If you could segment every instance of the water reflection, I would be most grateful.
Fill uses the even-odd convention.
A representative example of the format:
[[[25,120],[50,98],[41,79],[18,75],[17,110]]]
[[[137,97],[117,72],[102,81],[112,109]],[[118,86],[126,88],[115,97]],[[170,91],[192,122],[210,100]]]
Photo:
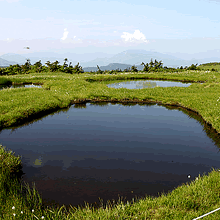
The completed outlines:
[[[157,196],[159,192],[166,192],[189,180],[188,175],[193,179],[200,174],[209,172],[212,168],[220,167],[219,156],[219,141],[219,136],[210,131],[201,119],[195,120],[198,116],[185,110],[150,104],[120,104],[102,103],[96,104],[88,103],[81,105],[74,105],[68,109],[46,117],[32,124],[12,130],[2,130],[0,134],[1,144],[14,151],[15,155],[22,154],[23,170],[25,174],[23,179],[30,184],[34,181],[38,190],[42,195],[43,199],[48,202],[53,200],[59,204],[83,205],[85,201],[90,202],[99,202],[99,197],[105,201],[109,199],[118,199],[118,195],[131,199],[136,196],[152,195]],[[215,140],[207,136],[208,130],[210,137],[215,137]]]
[[[42,86],[41,85],[29,84],[24,84],[22,85],[0,85],[0,90],[4,89],[15,88],[24,88],[22,87],[29,88],[33,88],[31,87],[35,88],[33,87],[38,88],[42,88]]]
[[[143,80],[141,81],[128,81],[111,84],[108,84],[108,87],[119,88],[137,89],[149,88],[160,87],[172,87],[176,86],[181,87],[187,87],[191,85],[191,83],[187,83],[177,82],[170,81],[152,80]]]

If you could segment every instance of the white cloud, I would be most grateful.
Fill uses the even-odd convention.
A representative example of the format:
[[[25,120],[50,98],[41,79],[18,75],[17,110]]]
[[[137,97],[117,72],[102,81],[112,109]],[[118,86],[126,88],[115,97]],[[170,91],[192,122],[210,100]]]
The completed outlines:
[[[148,43],[150,41],[146,40],[146,38],[144,34],[139,31],[141,30],[135,30],[133,34],[131,34],[127,32],[123,32],[123,35],[121,35],[121,39],[122,37],[125,41],[129,42],[133,42],[136,41]]]
[[[61,40],[66,40],[69,32],[68,33],[67,28],[64,29],[63,38],[62,36]]]

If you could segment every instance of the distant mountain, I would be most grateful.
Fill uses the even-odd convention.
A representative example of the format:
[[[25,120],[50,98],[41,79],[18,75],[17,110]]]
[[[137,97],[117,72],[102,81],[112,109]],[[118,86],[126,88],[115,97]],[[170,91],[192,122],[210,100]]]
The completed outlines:
[[[9,61],[13,61],[19,64],[24,64],[26,61],[26,59],[30,59],[31,65],[40,60],[44,65],[48,60],[52,62],[58,60],[62,65],[64,61],[64,58],[68,58],[68,60],[72,62],[73,65],[77,65],[78,61],[83,68],[88,67],[105,66],[111,63],[120,63],[124,64],[125,63],[131,65],[137,64],[139,65],[143,62],[150,62],[151,57],[153,59],[162,60],[165,66],[171,66],[175,67],[183,65],[187,65],[185,60],[177,58],[174,56],[166,54],[155,52],[143,50],[127,50],[120,53],[114,55],[103,53],[87,53],[81,54],[67,53],[61,54],[50,52],[38,52],[20,55],[18,54],[5,54],[0,57],[4,59]]]
[[[103,66],[101,67],[106,69],[104,70],[114,70],[119,69],[123,70],[127,68],[131,68],[133,66],[129,64],[115,63],[111,63],[109,64],[108,65],[104,67]],[[138,69],[142,70],[143,68],[143,66],[141,65],[135,65]]]
[[[84,62],[85,63],[92,60],[93,59],[99,57],[101,57],[105,59],[111,57],[112,55],[104,53],[99,52],[95,53],[86,53],[82,54],[68,53],[61,54],[52,52],[34,52],[36,53],[22,54],[22,55],[10,53],[0,56],[0,58],[4,59],[8,61],[13,61],[16,63],[20,64],[20,65],[25,63],[26,61],[26,59],[30,59],[31,64],[33,64],[39,61],[40,60],[43,65],[48,61],[52,62],[56,61],[56,60],[60,62],[61,66],[64,62],[64,58],[68,58],[68,61],[72,62],[73,65],[76,65],[79,61],[80,63],[80,64]]]
[[[41,60],[42,64],[44,64],[48,61],[49,61],[53,62],[57,60],[62,64],[63,64],[64,58],[67,58],[59,55],[61,54],[51,53],[42,53],[24,54],[21,55],[17,54],[13,54],[9,53],[11,54],[5,54],[1,56],[0,57],[1,58],[2,58],[9,61],[13,61],[18,64],[21,65],[25,63],[27,59],[30,59],[31,64],[33,64],[40,60]]]
[[[8,64],[4,63],[0,64],[1,65],[8,65],[17,63],[20,64],[25,64],[26,59],[30,59],[32,65],[40,59],[43,65],[48,61],[53,62],[58,60],[62,66],[65,58],[68,58],[68,61],[72,62],[73,66],[79,63],[82,67],[84,71],[97,71],[97,66],[98,64],[101,70],[119,69],[118,68],[123,70],[135,64],[140,70],[144,67],[140,65],[142,62],[149,63],[151,59],[159,61],[162,60],[163,66],[172,67],[189,66],[197,63],[199,64],[211,62],[219,62],[220,58],[220,52],[217,51],[213,52],[213,56],[209,55],[204,52],[203,57],[201,57],[200,53],[193,55],[189,55],[190,59],[182,59],[187,57],[187,54],[183,54],[177,53],[178,54],[162,53],[157,52],[142,50],[126,50],[122,52],[114,55],[99,52],[95,53],[86,53],[82,54],[68,53],[61,54],[50,52],[38,52],[20,55],[18,54],[5,54],[0,57],[1,58],[8,62]],[[122,65],[120,68],[120,64]]]
[[[10,61],[0,58],[0,67],[7,67],[5,66],[15,65],[16,63],[17,62]]]
[[[11,53],[7,53],[9,54],[5,54],[1,56],[0,57],[1,58],[8,61],[18,64],[24,64],[26,60],[25,56],[24,56],[17,54]]]
[[[88,66],[92,67],[96,67],[97,65],[102,66],[109,65],[107,64],[111,63],[111,58],[94,58],[96,59],[92,59],[91,61],[84,62],[80,62],[80,65],[83,67],[88,67]]]
[[[165,66],[169,66],[176,67],[180,65],[185,65],[185,61],[181,59],[174,57],[174,56],[161,53],[143,50],[127,50],[115,55],[116,56],[112,57],[110,61],[113,63],[117,62],[121,63],[125,63],[133,65],[139,65],[143,62],[145,63],[149,63],[152,57],[153,61],[156,59],[157,61],[162,60],[164,65]]]
[[[90,66],[90,67],[94,67],[98,65],[101,66],[105,66],[109,64],[110,63],[119,63],[133,65],[139,65],[143,62],[145,63],[149,63],[151,59],[159,61],[162,60],[163,64],[163,66],[174,67],[182,66],[191,65],[190,61],[182,60],[184,59],[176,58],[175,56],[161,53],[143,50],[127,50],[113,56],[109,58],[97,58],[88,62],[82,62],[80,63],[83,68]]]
[[[27,57],[31,60],[31,64],[33,61],[34,63],[40,60],[41,60],[43,64],[49,60],[49,61],[53,62],[57,60],[62,64],[63,64],[65,58],[66,58],[74,64],[76,64],[79,62],[86,62],[90,61],[99,57],[104,58],[108,58],[112,56],[112,55],[105,53],[99,52],[89,53],[77,54],[73,52],[71,54],[70,52],[61,54],[52,52],[34,52],[36,53],[31,53],[24,55]]]
[[[106,66],[99,66],[99,67],[102,71],[109,70],[114,70],[119,69],[123,70],[127,68],[128,69],[129,67],[130,69],[132,65],[128,64],[116,63],[111,63]],[[85,71],[83,72],[98,71],[98,68],[96,67],[86,67],[82,69]],[[141,65],[134,65],[136,66],[138,70],[143,70],[143,66]]]

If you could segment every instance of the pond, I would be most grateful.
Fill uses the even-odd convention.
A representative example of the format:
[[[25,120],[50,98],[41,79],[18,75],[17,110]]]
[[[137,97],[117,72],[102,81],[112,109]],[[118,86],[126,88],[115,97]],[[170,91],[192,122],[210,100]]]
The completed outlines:
[[[126,81],[110,84],[106,85],[109,87],[118,88],[137,89],[149,88],[160,87],[172,87],[176,86],[181,87],[187,87],[191,85],[191,83],[176,82],[172,81],[152,80],[139,80],[135,81]]]
[[[75,206],[84,205],[84,201],[91,203],[99,203],[99,197],[105,202],[112,199],[118,200],[119,196],[129,200],[147,195],[156,196],[162,192],[167,192],[186,182],[193,180],[198,176],[211,171],[211,167],[215,168],[220,167],[220,161],[218,137],[205,126],[194,113],[184,110],[161,106],[156,104],[138,104],[128,105],[105,103],[99,104],[74,104],[68,109],[46,116],[30,124],[12,129],[5,129],[0,132],[0,144],[13,151],[17,155],[22,155],[23,169],[24,174],[23,180],[32,186],[32,182],[36,182],[36,187],[42,197],[45,204],[55,203]]]
[[[15,85],[17,84],[13,85],[0,85],[0,90],[10,88],[23,88],[21,87],[30,88],[34,87],[38,88],[42,88],[42,86],[41,85],[29,84]]]

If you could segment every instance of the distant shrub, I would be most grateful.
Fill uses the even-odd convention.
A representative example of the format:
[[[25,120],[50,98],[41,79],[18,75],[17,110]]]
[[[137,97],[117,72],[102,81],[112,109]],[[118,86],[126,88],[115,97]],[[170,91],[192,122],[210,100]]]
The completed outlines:
[[[97,64],[98,71],[95,73],[102,74],[103,74],[104,71],[101,70]]]
[[[138,72],[138,70],[136,66],[134,64],[131,68],[131,71],[134,72]]]
[[[48,61],[45,63],[47,66],[50,72],[55,72],[61,69],[61,66],[59,65],[59,61],[56,60],[55,62],[51,63],[49,62],[51,61]]]
[[[148,63],[144,64],[146,63],[142,62],[141,65],[144,65],[143,71],[146,72],[150,71],[149,70],[149,66]]]
[[[131,71],[130,67],[125,69],[124,68],[124,72],[130,72]]]
[[[112,74],[115,72],[112,70],[111,70],[107,73]]]
[[[143,71],[148,72],[152,71],[153,72],[160,72],[164,70],[162,60],[158,62],[155,58],[154,63],[152,57],[151,60],[149,64],[147,62],[146,64],[142,62],[141,65],[144,65]]]
[[[38,73],[43,71],[43,67],[40,59],[39,61],[34,64],[33,67],[34,72],[38,72]]]
[[[198,69],[197,66],[199,64],[193,64],[186,69],[188,70],[197,70]]]
[[[21,65],[21,69],[22,73],[26,74],[30,72],[31,68],[31,66],[30,59],[27,59],[24,65]],[[14,66],[18,66],[17,67],[20,72],[20,68],[18,64]]]
[[[78,61],[77,65],[75,65],[73,69],[73,73],[78,73],[76,74],[83,73],[84,73],[84,71],[80,65],[79,66],[79,62]]]
[[[0,75],[7,75],[7,73],[4,68],[0,68]]]

